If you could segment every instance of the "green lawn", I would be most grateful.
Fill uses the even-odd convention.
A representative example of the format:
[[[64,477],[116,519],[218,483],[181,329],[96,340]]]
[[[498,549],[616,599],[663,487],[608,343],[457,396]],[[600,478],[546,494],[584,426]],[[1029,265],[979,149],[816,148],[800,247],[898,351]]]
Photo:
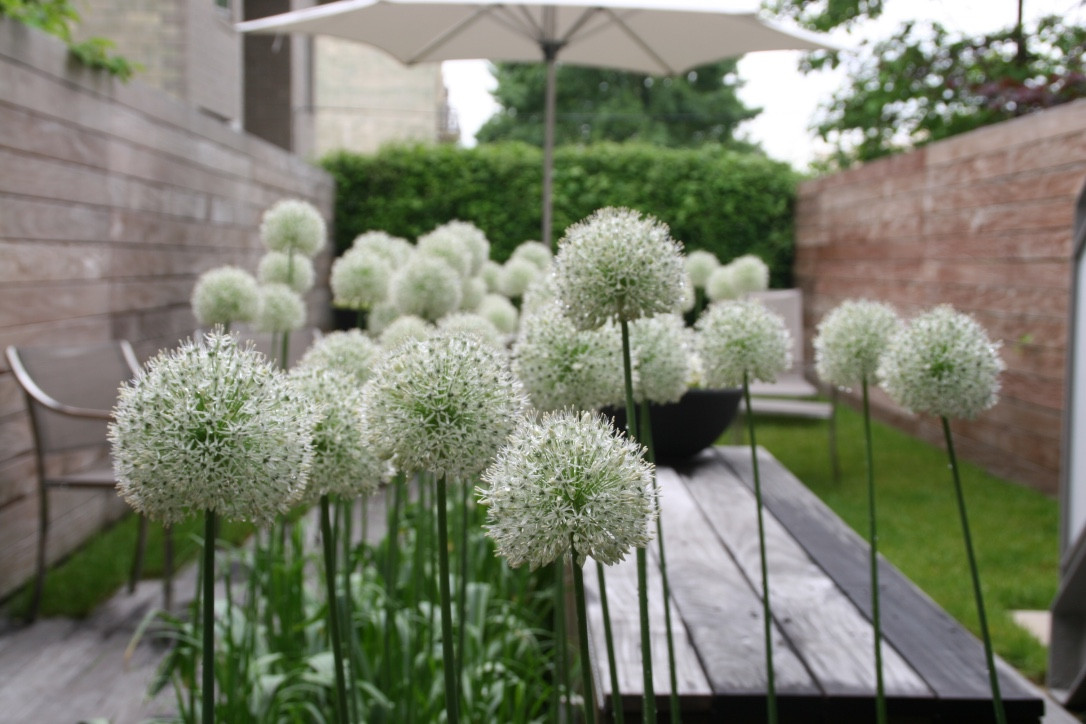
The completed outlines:
[[[986,473],[975,466],[963,464],[962,480],[995,651],[1033,680],[1042,682],[1047,666],[1047,650],[1011,620],[1011,611],[1021,609],[1047,609],[1058,588],[1058,501]],[[918,441],[890,427],[875,423],[873,432],[880,552],[951,614],[979,635],[975,606],[947,456],[943,448]],[[842,471],[840,482],[833,481],[828,450],[827,423],[761,418],[757,419],[757,440],[853,528],[867,539],[867,499],[861,414],[843,405],[838,407],[838,445]],[[736,441],[730,430],[720,442],[731,444]]]

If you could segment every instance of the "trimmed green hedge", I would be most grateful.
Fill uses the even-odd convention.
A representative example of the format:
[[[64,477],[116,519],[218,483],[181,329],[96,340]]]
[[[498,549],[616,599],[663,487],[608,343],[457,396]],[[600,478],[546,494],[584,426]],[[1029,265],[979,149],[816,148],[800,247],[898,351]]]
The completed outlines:
[[[707,248],[725,262],[743,253],[758,253],[773,270],[773,286],[790,285],[793,254],[793,206],[798,175],[787,165],[762,156],[709,147],[697,149],[667,149],[644,145],[599,144],[586,147],[568,146],[556,150],[554,221],[556,243],[565,228],[604,206],[627,206],[655,216],[669,225],[673,235],[690,249]],[[412,240],[451,219],[469,220],[484,231],[492,243],[492,258],[502,262],[521,241],[540,238],[542,159],[541,149],[517,143],[502,143],[466,149],[449,146],[390,146],[373,155],[335,153],[320,162],[337,180],[336,248],[345,250],[357,234],[377,229]]]

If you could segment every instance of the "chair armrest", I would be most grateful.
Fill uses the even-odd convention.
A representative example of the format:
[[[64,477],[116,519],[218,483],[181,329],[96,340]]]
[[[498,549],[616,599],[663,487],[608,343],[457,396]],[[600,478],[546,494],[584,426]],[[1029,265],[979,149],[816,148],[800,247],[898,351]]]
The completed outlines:
[[[25,392],[41,405],[54,412],[73,417],[104,420],[111,420],[113,416],[112,410],[105,410],[79,407],[65,404],[60,402],[41,389],[28,372],[16,350],[10,346],[6,351],[9,364],[18,382]]]

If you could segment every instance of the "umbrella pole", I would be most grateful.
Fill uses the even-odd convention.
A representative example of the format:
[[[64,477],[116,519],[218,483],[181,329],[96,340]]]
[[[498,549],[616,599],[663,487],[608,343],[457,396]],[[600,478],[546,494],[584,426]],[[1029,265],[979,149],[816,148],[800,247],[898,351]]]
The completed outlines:
[[[556,95],[556,58],[559,48],[557,44],[547,44],[543,46],[546,65],[545,113],[544,124],[544,145],[542,205],[542,242],[553,250],[552,228],[553,194],[553,161],[555,137]]]

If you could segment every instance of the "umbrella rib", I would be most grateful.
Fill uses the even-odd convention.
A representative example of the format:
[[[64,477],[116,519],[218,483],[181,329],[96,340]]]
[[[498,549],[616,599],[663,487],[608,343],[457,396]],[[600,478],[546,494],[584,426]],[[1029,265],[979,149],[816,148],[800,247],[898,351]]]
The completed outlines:
[[[640,36],[629,27],[622,17],[621,17],[610,8],[600,9],[609,16],[613,23],[629,37],[632,42],[638,46],[659,65],[662,70],[664,75],[676,75],[678,71],[674,69],[655,52],[648,43],[643,40]]]
[[[469,16],[458,22],[437,36],[405,61],[409,65],[426,61],[428,55],[458,35],[465,29],[477,22],[481,16],[490,15],[490,7],[484,6],[477,9]]]

